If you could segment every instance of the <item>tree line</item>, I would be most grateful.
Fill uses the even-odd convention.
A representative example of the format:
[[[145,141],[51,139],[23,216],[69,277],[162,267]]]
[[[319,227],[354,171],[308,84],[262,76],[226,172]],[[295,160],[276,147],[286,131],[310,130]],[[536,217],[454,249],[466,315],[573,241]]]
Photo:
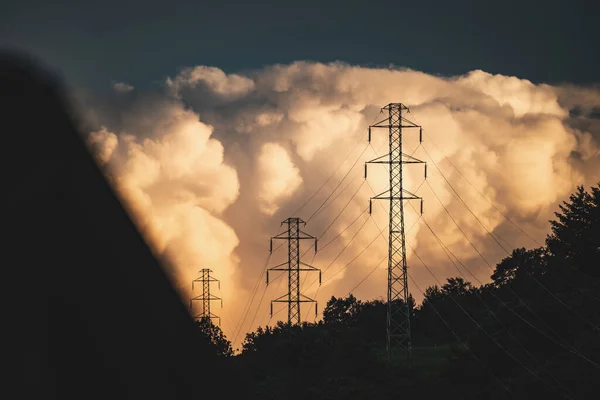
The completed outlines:
[[[539,398],[548,399],[597,399],[600,379],[600,184],[587,191],[581,186],[560,206],[543,246],[531,249],[518,248],[496,265],[489,283],[477,286],[460,276],[448,278],[444,284],[427,287],[420,305],[409,298],[413,344],[411,363],[401,351],[388,359],[385,350],[386,303],[380,300],[362,301],[351,296],[329,299],[321,321],[292,326],[282,322],[247,333],[239,355],[234,355],[231,344],[219,328],[207,320],[198,322],[202,339],[214,349],[215,357],[225,364],[246,398],[277,399],[337,399],[394,398],[404,395],[417,395],[422,398],[455,397],[481,399]]]

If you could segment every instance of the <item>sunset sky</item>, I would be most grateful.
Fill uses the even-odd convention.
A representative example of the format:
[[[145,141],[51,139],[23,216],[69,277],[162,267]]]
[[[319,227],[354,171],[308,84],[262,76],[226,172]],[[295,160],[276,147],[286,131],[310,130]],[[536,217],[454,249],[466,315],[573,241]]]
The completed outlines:
[[[371,167],[367,185],[363,178],[363,162],[386,153],[385,133],[375,134],[372,146],[367,143],[367,126],[375,121],[383,104],[399,101],[411,107],[410,119],[426,128],[422,147],[418,145],[418,134],[406,134],[406,152],[429,162],[427,184],[420,167],[407,167],[405,185],[425,198],[425,221],[407,205],[407,240],[440,280],[459,274],[424,223],[428,224],[470,272],[462,271],[471,282],[487,281],[493,266],[508,254],[502,249],[537,245],[502,215],[542,243],[558,204],[578,185],[590,186],[600,181],[600,54],[593,2],[545,2],[543,8],[526,2],[417,2],[408,5],[393,1],[367,2],[213,2],[105,1],[90,5],[72,1],[23,0],[0,8],[0,44],[26,49],[63,75],[76,104],[91,148],[126,201],[185,299],[190,296],[191,283],[200,268],[210,268],[220,280],[224,309],[215,308],[227,336],[233,340],[257,281],[261,283],[234,346],[239,344],[244,332],[269,322],[269,300],[286,293],[281,277],[264,292],[264,270],[271,237],[280,232],[280,222],[292,215],[309,221],[304,230],[322,240],[317,256],[308,251],[305,261],[323,270],[323,285],[318,292],[314,274],[306,278],[303,292],[318,299],[321,311],[330,295],[344,296],[387,257],[387,245],[378,230],[387,231],[386,204],[374,205],[371,218],[365,211],[370,197],[387,187],[385,167]],[[385,262],[354,291],[361,300],[385,297]],[[408,251],[411,275],[422,289],[437,282]],[[292,214],[334,173],[333,177],[296,216]],[[326,208],[311,216],[345,176]],[[286,255],[282,249],[273,254],[269,266],[283,262]],[[271,323],[286,317],[281,304]],[[460,195],[458,199],[446,183],[446,178]],[[303,315],[311,322],[314,316],[303,308]],[[416,288],[410,289],[418,300],[422,297]]]

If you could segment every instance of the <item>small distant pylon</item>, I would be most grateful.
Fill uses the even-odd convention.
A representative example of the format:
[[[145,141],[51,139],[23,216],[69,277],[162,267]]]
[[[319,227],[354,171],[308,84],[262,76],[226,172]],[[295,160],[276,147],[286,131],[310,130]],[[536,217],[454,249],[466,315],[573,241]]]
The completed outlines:
[[[320,270],[302,262],[300,258],[300,240],[311,239],[315,241],[314,248],[317,252],[317,238],[314,237],[300,230],[300,225],[307,225],[301,218],[287,218],[281,225],[287,224],[288,230],[270,239],[270,251],[272,254],[273,248],[273,239],[280,239],[288,241],[288,261],[266,270],[266,283],[269,284],[269,271],[288,271],[288,293],[276,299],[271,301],[270,315],[273,316],[273,303],[279,302],[288,303],[288,321],[289,325],[301,323],[300,304],[304,302],[315,303],[315,316],[317,313],[317,302],[314,300],[300,293],[300,271],[319,271],[319,286],[321,283],[321,272]]]
[[[198,320],[207,319],[211,320],[216,318],[219,322],[218,323],[220,326],[220,317],[212,313],[210,308],[211,304],[211,301],[220,300],[222,309],[223,303],[222,298],[210,294],[210,282],[217,282],[220,290],[220,281],[211,276],[211,269],[200,269],[200,277],[199,277],[192,281],[192,290],[194,290],[194,283],[198,282],[202,284],[202,294],[190,299],[190,309],[193,309],[193,301],[201,301],[201,308],[200,313],[195,315],[193,319]]]

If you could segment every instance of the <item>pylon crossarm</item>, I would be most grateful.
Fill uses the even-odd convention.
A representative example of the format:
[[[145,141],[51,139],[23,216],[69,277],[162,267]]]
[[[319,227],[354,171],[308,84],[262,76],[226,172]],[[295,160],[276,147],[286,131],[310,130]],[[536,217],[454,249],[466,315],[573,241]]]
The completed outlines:
[[[366,163],[369,164],[385,164],[390,165],[390,164],[394,165],[403,164],[417,164],[426,163],[423,161],[417,160],[403,161],[371,161]]]
[[[287,240],[294,239],[292,240],[301,239],[316,239],[315,237],[311,236],[302,236],[294,237],[296,236],[291,237],[287,236],[289,237],[274,237],[271,239],[278,239]]]
[[[388,156],[388,154],[384,154],[384,155],[378,157],[372,160],[366,162],[366,164],[372,163],[376,163],[380,160],[383,159],[383,158]]]
[[[213,319],[218,319],[218,324],[219,326],[221,322],[221,318],[211,313],[211,314],[207,316],[208,315],[199,314],[194,317],[194,319],[200,321],[204,319],[206,319],[210,321]]]
[[[270,268],[267,270],[273,271],[277,271],[277,270],[281,271],[288,270],[286,269],[280,269],[281,266],[288,265],[288,261],[284,262],[275,266],[275,267]]]
[[[370,198],[370,200],[422,200],[422,198],[413,194],[409,192],[409,196],[395,196],[379,197],[382,195],[379,195],[375,197]]]
[[[399,196],[396,196],[392,197],[385,197],[371,198],[371,200],[423,200],[419,197],[411,197]]]
[[[221,300],[221,298],[211,294],[206,295],[202,294],[204,295],[200,295],[193,298],[190,300]]]
[[[368,127],[370,128],[368,129],[375,128],[387,128],[390,126],[386,125],[372,125]],[[387,121],[387,120],[388,119],[384,120]],[[382,120],[381,122],[383,122]]]
[[[403,198],[408,199],[420,199],[422,198],[409,191],[405,189],[402,189],[402,192],[408,195],[410,197],[406,197],[402,196]]]
[[[271,240],[276,239],[281,239],[285,240],[289,238],[288,235],[288,232],[283,232],[277,235],[272,237]],[[282,236],[280,235],[285,235],[284,234],[288,236]]]
[[[408,154],[404,153],[401,153],[402,157],[410,159],[412,161],[401,161],[405,164],[410,163],[425,163],[425,161],[418,159]]]
[[[380,193],[373,197],[371,197],[372,200],[377,199],[389,199],[389,197],[381,197],[382,195],[390,192],[390,190],[388,189]]]
[[[411,124],[411,127],[416,127],[414,128],[418,127],[421,128],[421,126],[416,124],[412,121],[411,121],[408,119],[404,117],[401,117],[401,120],[410,124]]]
[[[304,300],[300,300],[300,302],[314,302],[315,300],[301,293],[300,292],[300,297],[304,298]]]
[[[309,268],[299,269],[302,271],[313,271],[313,270],[317,271],[320,270],[316,268],[303,262],[300,262],[300,264],[305,266]]]
[[[299,236],[298,239],[316,239],[315,237],[302,231],[303,230],[299,230],[299,234],[300,233],[306,236]]]
[[[377,122],[374,124],[369,126],[370,128],[373,127],[388,127],[386,126],[382,126],[379,124],[386,122],[388,122],[388,118],[387,117],[383,119],[382,120]]]
[[[282,220],[281,226],[288,223],[297,221],[298,224],[306,225],[306,222],[304,221],[300,218],[289,218],[283,221]]]
[[[266,274],[266,283],[268,286],[269,282],[269,272],[272,271],[288,271],[289,269],[288,263],[287,261],[286,261],[274,267],[267,269]],[[284,266],[288,266],[288,267],[284,268],[280,268]]]
[[[271,301],[274,302],[286,302],[290,301],[286,298],[288,297],[288,293],[287,293]]]
[[[414,125],[402,125],[400,126],[396,125],[392,125],[391,127],[396,128],[421,128],[421,126],[416,125],[412,124]],[[372,125],[368,127],[371,128],[390,128],[390,127],[389,123],[388,125],[381,125],[375,124],[377,125]],[[388,122],[388,121],[387,117],[384,121],[380,121],[383,122]]]
[[[382,110],[388,110],[391,108],[401,110],[405,110],[409,111],[409,109],[405,104],[401,103],[390,103],[382,107]]]

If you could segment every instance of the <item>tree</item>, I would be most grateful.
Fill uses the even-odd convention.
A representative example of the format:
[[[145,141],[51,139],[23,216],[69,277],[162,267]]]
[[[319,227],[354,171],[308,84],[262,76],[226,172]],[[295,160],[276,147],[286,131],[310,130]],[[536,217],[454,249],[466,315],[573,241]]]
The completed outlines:
[[[429,303],[433,303],[437,300],[438,300],[442,298],[442,293],[438,286],[434,285],[426,288],[424,293],[424,297],[421,305],[421,309]]]
[[[597,266],[597,262],[600,256],[600,182],[597,187],[593,187],[590,194],[581,186],[577,187],[577,192],[571,195],[569,200],[560,205],[560,212],[555,213],[557,220],[550,221],[552,233],[546,238],[546,245],[552,257],[575,271],[582,271],[586,274],[597,278],[600,277],[600,270]]]
[[[357,316],[363,308],[363,303],[355,298],[351,293],[347,298],[337,298],[333,296],[331,298],[327,303],[326,307],[323,312],[323,321],[327,324],[342,324],[347,325],[355,323]]]
[[[546,252],[544,248],[538,248],[530,250],[524,248],[514,249],[511,255],[503,259],[496,267],[491,277],[496,287],[501,287],[514,281],[518,277],[528,275],[535,276],[543,273],[546,267],[544,256]]]
[[[200,330],[202,335],[206,340],[210,342],[214,349],[217,355],[225,357],[229,357],[233,355],[233,351],[231,343],[226,337],[223,333],[221,329],[217,326],[213,324],[210,318],[203,318],[195,322],[197,326]]]
[[[474,288],[470,282],[466,281],[461,277],[447,278],[447,283],[443,285],[441,291],[443,295],[456,296],[462,296],[467,294]]]

